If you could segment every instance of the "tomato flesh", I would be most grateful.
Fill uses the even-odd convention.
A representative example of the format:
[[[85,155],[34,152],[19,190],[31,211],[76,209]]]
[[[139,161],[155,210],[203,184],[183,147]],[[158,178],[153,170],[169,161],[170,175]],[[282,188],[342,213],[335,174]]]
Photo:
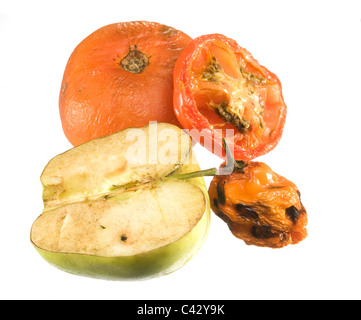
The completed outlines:
[[[222,137],[226,137],[228,143],[234,151],[235,159],[249,160],[266,153],[273,149],[280,140],[286,116],[286,106],[283,99],[280,81],[275,75],[262,66],[252,57],[248,51],[240,47],[236,42],[220,34],[203,36],[195,39],[184,49],[177,62],[174,71],[174,108],[179,121],[185,129],[191,129],[206,130],[214,144],[221,144]]]

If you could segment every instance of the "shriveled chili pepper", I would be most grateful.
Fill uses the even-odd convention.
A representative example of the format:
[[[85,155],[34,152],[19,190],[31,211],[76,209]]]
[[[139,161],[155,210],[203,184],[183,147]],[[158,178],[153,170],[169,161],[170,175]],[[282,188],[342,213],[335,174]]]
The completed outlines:
[[[307,237],[307,212],[300,199],[300,192],[295,184],[276,173],[265,163],[251,161],[247,162],[234,160],[224,140],[224,146],[227,156],[227,161],[221,165],[220,170],[211,169],[198,172],[198,175],[215,175],[208,189],[211,202],[211,208],[216,215],[226,222],[233,235],[243,240],[246,244],[264,247],[281,248],[291,244],[296,244],[303,240]]]
[[[298,189],[293,183],[281,176],[273,172],[270,167],[261,162],[248,162],[244,169],[244,173],[238,172],[234,172],[229,175],[217,176],[213,178],[209,188],[209,194],[211,201],[211,206],[214,213],[227,223],[232,233],[237,237],[245,241],[246,244],[274,248],[280,248],[292,244],[296,244],[306,238],[307,213],[300,199],[300,193]]]

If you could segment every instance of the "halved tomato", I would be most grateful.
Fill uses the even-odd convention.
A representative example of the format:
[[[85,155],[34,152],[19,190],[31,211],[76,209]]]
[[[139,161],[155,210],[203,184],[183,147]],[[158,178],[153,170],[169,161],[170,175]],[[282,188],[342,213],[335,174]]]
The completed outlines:
[[[183,128],[188,130],[192,137],[211,151],[222,150],[222,138],[225,137],[237,160],[251,160],[272,150],[280,140],[285,122],[287,109],[282,94],[281,84],[277,76],[258,63],[247,50],[241,47],[233,40],[219,34],[203,35],[195,39],[183,50],[176,63],[174,70],[174,106],[176,115]],[[205,143],[206,138],[213,143]]]

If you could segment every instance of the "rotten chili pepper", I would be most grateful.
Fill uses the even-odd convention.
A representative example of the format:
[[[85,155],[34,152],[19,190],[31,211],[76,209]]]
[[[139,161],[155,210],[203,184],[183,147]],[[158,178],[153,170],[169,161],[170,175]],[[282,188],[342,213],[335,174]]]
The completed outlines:
[[[227,159],[218,170],[212,169],[196,172],[196,176],[204,175],[214,176],[208,190],[211,202],[211,208],[216,215],[226,222],[233,235],[242,240],[248,245],[253,245],[261,247],[281,248],[291,244],[296,244],[303,240],[307,237],[307,212],[300,199],[301,193],[295,184],[275,172],[265,163],[252,161],[247,162],[234,160],[227,145],[223,139],[223,145],[226,151]],[[193,177],[189,173],[187,179]]]

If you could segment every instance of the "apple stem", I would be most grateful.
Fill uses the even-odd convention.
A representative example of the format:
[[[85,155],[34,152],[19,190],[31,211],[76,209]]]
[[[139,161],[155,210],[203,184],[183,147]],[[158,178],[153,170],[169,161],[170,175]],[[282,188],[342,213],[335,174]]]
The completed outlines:
[[[243,173],[244,168],[247,166],[246,162],[239,160],[235,160],[231,151],[227,143],[225,138],[222,138],[222,144],[224,149],[226,153],[226,165],[218,169],[214,168],[187,173],[169,176],[170,178],[174,178],[178,179],[185,180],[198,177],[210,176],[223,175],[229,175],[236,171]]]
[[[210,168],[212,169],[203,170],[187,173],[182,174],[174,175],[169,176],[169,178],[173,178],[182,180],[186,180],[199,177],[209,176],[213,176],[217,175],[217,169],[215,168]]]

